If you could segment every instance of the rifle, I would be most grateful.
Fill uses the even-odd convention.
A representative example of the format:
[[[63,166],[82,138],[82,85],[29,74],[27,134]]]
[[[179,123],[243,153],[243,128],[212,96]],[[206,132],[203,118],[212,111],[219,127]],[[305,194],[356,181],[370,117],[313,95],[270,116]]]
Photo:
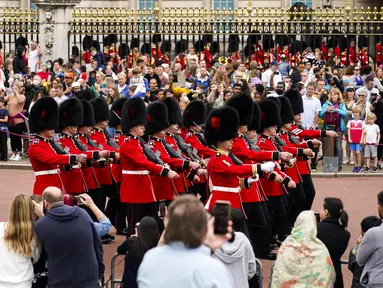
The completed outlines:
[[[107,130],[104,130],[104,133],[107,139],[107,142],[109,146],[116,149],[120,149],[119,145],[118,145],[114,139],[109,133]]]
[[[253,143],[250,138],[246,135],[244,135],[244,138],[248,145],[251,151],[252,150],[258,152],[261,150],[255,145]]]
[[[184,159],[179,151],[177,151],[170,146],[164,139],[161,139],[162,143],[164,146],[166,150],[172,159],[173,158]]]
[[[148,159],[150,161],[154,163],[159,165],[163,166],[167,165],[159,158],[159,155],[158,155],[152,151],[145,141],[141,138],[143,137],[138,137],[139,140],[142,147],[143,147],[143,151],[145,155]]]
[[[191,146],[185,142],[183,138],[178,135],[174,135],[174,137],[176,141],[178,146],[181,150],[183,152],[188,155],[188,157],[192,160],[197,162],[201,164],[204,163],[203,159],[198,156],[198,155]]]
[[[278,151],[280,152],[284,152],[284,151],[281,146],[286,146],[286,144],[280,137],[276,135],[275,138],[274,144]],[[288,167],[291,168],[295,165],[294,164],[292,160],[291,159],[286,161],[285,161]]]

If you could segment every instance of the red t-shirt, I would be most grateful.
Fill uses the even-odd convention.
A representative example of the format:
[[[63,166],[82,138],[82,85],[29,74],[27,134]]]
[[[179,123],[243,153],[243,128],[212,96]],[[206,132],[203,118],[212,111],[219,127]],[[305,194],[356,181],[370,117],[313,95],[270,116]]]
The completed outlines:
[[[50,74],[50,72],[48,72],[48,71],[44,73],[45,72],[40,71],[40,72],[35,73],[43,79],[41,80],[43,80],[47,81]]]
[[[350,119],[348,123],[347,128],[350,128],[350,138],[353,144],[354,143],[360,143],[361,139],[362,139],[363,129],[363,120],[360,119],[356,120],[352,119]]]

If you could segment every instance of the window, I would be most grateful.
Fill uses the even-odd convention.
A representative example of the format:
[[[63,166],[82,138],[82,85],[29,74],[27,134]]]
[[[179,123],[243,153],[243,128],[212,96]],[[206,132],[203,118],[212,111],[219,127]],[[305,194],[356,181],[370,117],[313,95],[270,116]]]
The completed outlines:
[[[312,2],[313,4],[313,0],[291,0],[291,6],[292,6],[297,3],[301,3],[311,8],[313,7]]]
[[[213,0],[213,7],[215,11],[217,8],[222,10],[224,7],[227,10],[231,9],[234,10],[234,0]]]
[[[150,7],[153,11],[154,7],[154,3],[158,1],[159,0],[139,0],[139,9],[141,10],[145,8],[147,11]]]

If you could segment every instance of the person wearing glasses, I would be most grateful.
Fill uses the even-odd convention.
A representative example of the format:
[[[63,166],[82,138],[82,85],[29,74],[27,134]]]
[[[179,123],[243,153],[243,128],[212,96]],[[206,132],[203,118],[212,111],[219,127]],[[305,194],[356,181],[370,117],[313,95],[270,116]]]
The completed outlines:
[[[350,77],[349,82],[349,86],[359,86],[359,87],[363,86],[363,81],[360,71],[361,73],[361,68],[357,66],[358,67],[354,67],[353,71],[353,75]]]

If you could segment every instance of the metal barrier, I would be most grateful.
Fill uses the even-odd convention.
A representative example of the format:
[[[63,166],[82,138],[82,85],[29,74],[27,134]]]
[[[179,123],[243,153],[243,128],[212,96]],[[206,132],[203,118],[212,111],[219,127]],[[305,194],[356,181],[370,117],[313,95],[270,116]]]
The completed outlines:
[[[259,259],[255,258],[256,262],[257,270],[256,274],[258,277],[259,284],[259,288],[263,288],[263,267],[261,261]]]
[[[116,267],[116,263],[117,259],[121,256],[124,256],[124,258],[126,254],[123,254],[115,253],[111,260],[110,275],[110,277],[106,282],[104,286],[104,287],[109,288],[115,288],[116,286],[117,285],[122,283],[122,279],[116,279],[116,273],[115,269]],[[110,282],[110,286],[108,286],[109,284]]]

